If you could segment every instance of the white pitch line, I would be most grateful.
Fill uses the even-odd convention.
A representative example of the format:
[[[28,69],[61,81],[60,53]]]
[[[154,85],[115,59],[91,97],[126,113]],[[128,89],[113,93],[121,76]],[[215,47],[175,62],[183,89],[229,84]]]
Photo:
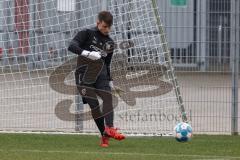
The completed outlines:
[[[75,151],[57,150],[45,150],[47,151],[41,150],[6,150],[0,149],[0,152],[24,152],[41,153],[65,153],[82,154],[96,154],[113,155],[119,155],[136,156],[161,156],[165,157],[169,156],[174,157],[187,157],[204,158],[210,158],[233,159],[240,159],[240,157],[226,156],[208,155],[197,155],[179,154],[165,154],[159,153],[161,154],[149,153],[139,153],[119,152],[89,152]]]

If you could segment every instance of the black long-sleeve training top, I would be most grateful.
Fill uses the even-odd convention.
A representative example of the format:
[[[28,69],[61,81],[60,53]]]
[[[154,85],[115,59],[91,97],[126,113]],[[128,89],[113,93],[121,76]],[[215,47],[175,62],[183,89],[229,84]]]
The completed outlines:
[[[114,41],[107,35],[102,34],[98,29],[97,27],[93,27],[95,28],[85,29],[83,30],[78,32],[77,34],[70,43],[68,50],[78,55],[78,61],[82,58],[81,54],[83,50],[92,51],[97,51],[101,52],[102,56],[101,58],[104,62],[107,67],[108,76],[109,80],[111,80],[110,69],[110,65],[113,53],[114,47]],[[77,64],[80,65],[82,64]]]

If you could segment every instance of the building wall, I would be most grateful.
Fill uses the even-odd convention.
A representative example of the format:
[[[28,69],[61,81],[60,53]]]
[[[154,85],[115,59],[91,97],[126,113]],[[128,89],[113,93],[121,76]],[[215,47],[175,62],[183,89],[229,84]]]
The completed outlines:
[[[93,0],[87,1],[73,0],[69,1],[53,0],[30,0],[19,3],[24,1],[9,0],[0,2],[1,9],[0,16],[1,25],[0,26],[1,43],[2,48],[18,48],[18,50],[14,51],[16,55],[21,55],[21,51],[25,54],[39,52],[43,54],[41,57],[45,57],[46,52],[48,52],[48,48],[64,48],[69,38],[73,37],[76,31],[84,27],[88,27],[95,24],[95,17],[83,17],[83,15],[90,15],[95,14],[102,9],[107,8],[108,2],[104,0]],[[231,26],[233,18],[231,15],[231,3],[236,3],[233,1],[224,1],[204,0],[200,1],[192,0],[187,0],[187,6],[176,6],[172,4],[170,0],[157,0],[160,14],[162,22],[165,28],[167,37],[171,51],[173,61],[176,66],[194,67],[198,67],[202,70],[206,70],[211,62],[218,61],[221,63],[225,62],[229,63],[231,54],[230,47],[231,34],[231,29],[235,29]],[[24,26],[29,31],[20,31],[23,30],[20,26]],[[92,6],[91,10],[85,6]],[[12,40],[19,39],[18,42]],[[22,51],[21,48],[27,48]],[[29,35],[32,38],[28,39]],[[79,5],[78,1],[82,3]],[[5,17],[2,16],[4,12]]]

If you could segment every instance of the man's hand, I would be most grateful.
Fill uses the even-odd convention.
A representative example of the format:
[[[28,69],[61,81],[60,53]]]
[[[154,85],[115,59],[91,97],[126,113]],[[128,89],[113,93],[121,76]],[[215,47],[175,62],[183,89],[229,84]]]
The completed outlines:
[[[83,50],[85,51],[82,51],[81,55],[88,58],[92,60],[97,60],[101,58],[101,53],[100,52],[92,51],[91,52],[89,51]]]
[[[113,93],[117,93],[119,95],[122,93],[126,92],[119,87],[114,85],[112,80],[111,82],[110,80],[109,85]]]

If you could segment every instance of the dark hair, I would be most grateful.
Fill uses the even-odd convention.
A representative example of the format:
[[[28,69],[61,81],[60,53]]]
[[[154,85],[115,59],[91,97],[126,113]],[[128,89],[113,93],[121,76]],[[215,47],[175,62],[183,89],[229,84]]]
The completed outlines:
[[[113,17],[111,13],[107,11],[102,11],[98,13],[98,19],[100,22],[104,21],[107,25],[112,26],[113,22]]]

